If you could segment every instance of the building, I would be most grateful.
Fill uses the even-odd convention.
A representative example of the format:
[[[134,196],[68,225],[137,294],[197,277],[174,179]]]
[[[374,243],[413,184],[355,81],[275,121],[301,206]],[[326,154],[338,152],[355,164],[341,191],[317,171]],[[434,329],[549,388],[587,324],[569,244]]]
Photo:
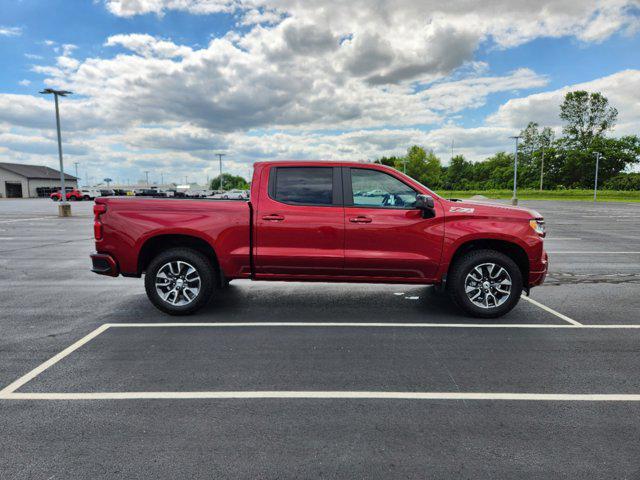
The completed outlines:
[[[24,198],[47,197],[52,193],[60,190],[60,171],[44,166],[29,165],[10,163],[4,163],[0,162],[0,198]],[[77,178],[71,175],[65,174],[65,187],[77,187]]]

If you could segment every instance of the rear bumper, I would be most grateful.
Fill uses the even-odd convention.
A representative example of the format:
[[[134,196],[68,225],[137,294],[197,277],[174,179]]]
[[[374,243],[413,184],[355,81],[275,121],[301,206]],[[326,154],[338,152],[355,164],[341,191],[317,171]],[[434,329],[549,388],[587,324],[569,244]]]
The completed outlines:
[[[90,255],[92,262],[92,267],[91,271],[98,274],[110,276],[114,276],[114,277],[119,275],[119,269],[116,261],[111,255],[107,254],[94,253]]]
[[[539,285],[543,284],[547,274],[549,265],[547,252],[543,250],[543,255],[541,260],[539,264],[544,268],[529,272],[529,287],[539,286]]]

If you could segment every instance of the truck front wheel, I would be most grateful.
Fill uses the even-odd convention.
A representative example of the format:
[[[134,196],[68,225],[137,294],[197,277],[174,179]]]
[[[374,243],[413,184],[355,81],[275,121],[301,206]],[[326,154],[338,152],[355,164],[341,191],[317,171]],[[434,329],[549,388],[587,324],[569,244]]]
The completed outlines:
[[[149,264],[146,270],[145,281],[145,287],[147,295],[151,302],[160,310],[171,315],[189,315],[208,303],[214,290],[214,282],[213,267],[203,254],[195,250],[187,248],[172,248],[157,255]]]
[[[508,313],[519,301],[522,290],[522,274],[516,263],[508,256],[500,252],[492,250],[479,250],[466,253],[455,262],[451,269],[447,283],[448,292],[453,301],[463,310],[474,317],[485,318],[496,318]]]

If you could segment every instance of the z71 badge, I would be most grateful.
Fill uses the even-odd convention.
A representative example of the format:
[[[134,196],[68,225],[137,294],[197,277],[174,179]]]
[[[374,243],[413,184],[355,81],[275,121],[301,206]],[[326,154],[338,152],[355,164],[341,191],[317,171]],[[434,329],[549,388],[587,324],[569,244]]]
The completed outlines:
[[[472,213],[474,212],[474,208],[460,207],[451,207],[449,211],[453,213]]]

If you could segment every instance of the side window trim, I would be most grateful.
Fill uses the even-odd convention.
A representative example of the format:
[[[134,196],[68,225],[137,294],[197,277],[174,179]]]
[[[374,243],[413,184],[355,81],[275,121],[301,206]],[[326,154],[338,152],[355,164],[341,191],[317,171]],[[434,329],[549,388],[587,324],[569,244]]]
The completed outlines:
[[[415,208],[399,207],[395,207],[368,205],[365,206],[361,205],[354,205],[353,200],[352,179],[351,174],[351,170],[356,169],[378,172],[382,174],[387,175],[404,184],[408,188],[412,190],[417,194],[420,194],[416,189],[397,177],[386,172],[375,169],[360,167],[343,167],[343,184],[344,206],[347,207],[379,209],[404,210],[418,210]]]
[[[278,203],[291,206],[303,206],[326,207],[343,207],[343,188],[341,171],[341,167],[337,167],[329,166],[325,167],[321,166],[299,166],[301,167],[292,166],[280,167],[274,166],[269,169],[268,192],[269,199]],[[276,198],[277,175],[280,168],[332,168],[332,204],[298,203],[294,203],[284,202]]]

